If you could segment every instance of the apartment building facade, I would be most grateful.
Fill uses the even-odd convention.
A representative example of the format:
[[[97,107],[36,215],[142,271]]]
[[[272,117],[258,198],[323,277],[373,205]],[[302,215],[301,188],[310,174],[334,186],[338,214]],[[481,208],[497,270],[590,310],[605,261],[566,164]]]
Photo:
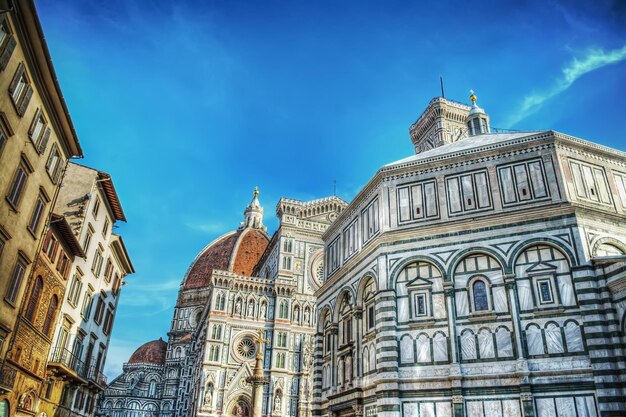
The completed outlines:
[[[68,381],[63,387],[56,416],[87,416],[93,414],[98,394],[106,387],[106,378],[102,375],[115,314],[118,305],[121,287],[125,276],[135,272],[121,236],[112,232],[115,222],[126,220],[122,207],[110,176],[101,171],[70,162],[55,208],[67,219],[85,254],[84,258],[77,259],[72,266],[66,294],[63,300],[49,357],[49,367],[53,374]]]
[[[49,233],[57,233],[48,224],[52,214],[52,208],[67,162],[70,158],[82,156],[82,151],[58,83],[33,1],[18,1],[4,3],[0,18],[0,192],[4,193],[0,206],[0,415],[13,414],[18,407],[24,408],[31,401],[29,381],[43,378],[44,356],[45,345],[50,343],[47,326],[44,332],[40,307],[46,309],[37,302],[25,305],[25,301],[36,287],[42,296],[61,296],[64,286],[62,281],[57,282],[56,265],[51,266],[45,260],[38,262],[37,257],[44,243],[44,237]],[[38,335],[31,349],[20,351],[16,328],[21,320],[20,330],[24,330],[34,323],[31,330]],[[76,255],[76,251],[68,250],[65,255],[72,257]],[[37,278],[40,274],[43,280],[41,288]]]

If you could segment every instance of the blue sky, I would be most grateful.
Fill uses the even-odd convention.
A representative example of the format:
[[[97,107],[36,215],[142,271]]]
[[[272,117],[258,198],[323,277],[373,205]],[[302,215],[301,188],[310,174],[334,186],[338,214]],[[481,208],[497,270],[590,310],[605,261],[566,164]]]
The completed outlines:
[[[117,374],[136,346],[161,336],[166,338],[180,281],[197,253],[214,238],[237,227],[255,186],[259,185],[270,233],[276,229],[275,206],[281,196],[307,200],[332,194],[335,179],[339,196],[349,201],[381,165],[413,154],[408,129],[432,98],[440,94],[439,76],[443,76],[447,98],[467,102],[470,87],[477,92],[479,104],[489,112],[494,127],[526,130],[553,129],[626,151],[626,130],[623,125],[626,90],[626,3],[618,1],[413,2],[405,1],[260,1],[36,0],[36,4],[60,82],[85,153],[84,163],[112,174],[129,222],[119,226],[137,271],[123,291],[106,368],[109,378]]]

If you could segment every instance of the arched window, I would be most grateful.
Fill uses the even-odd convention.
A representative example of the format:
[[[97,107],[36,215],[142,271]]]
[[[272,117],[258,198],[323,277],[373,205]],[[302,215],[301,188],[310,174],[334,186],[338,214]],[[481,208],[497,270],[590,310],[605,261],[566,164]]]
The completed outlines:
[[[568,352],[580,352],[584,351],[584,348],[582,336],[579,325],[573,321],[569,321],[564,328],[565,332],[565,336],[567,348]]]
[[[347,292],[343,297],[339,308],[340,314],[340,324],[339,328],[341,345],[345,345],[353,340],[353,326],[352,310],[352,301],[350,296]]]
[[[282,301],[280,304],[279,311],[279,318],[283,319],[287,319],[288,317],[288,304],[286,301]]]
[[[433,339],[433,357],[435,362],[448,362],[448,351],[447,340],[445,335],[441,333],[437,333]]]
[[[364,327],[363,331],[366,333],[374,330],[376,321],[375,318],[375,288],[373,279],[370,278],[365,285],[363,291],[363,299],[365,318],[363,321]]]
[[[485,282],[481,280],[478,280],[473,283],[472,287],[473,301],[474,311],[482,311],[489,310],[489,305],[488,301],[487,290]]]
[[[157,385],[156,381],[152,380],[151,382],[150,380],[148,394],[151,398],[152,397],[156,396],[156,391]]]
[[[50,300],[48,308],[42,330],[45,335],[49,336],[52,330],[58,307],[58,303],[59,304],[57,295],[54,295]]]
[[[563,339],[560,327],[553,323],[550,323],[545,326],[545,333],[546,343],[547,349],[549,354],[564,353],[564,348]]]
[[[527,327],[526,332],[527,349],[529,355],[541,355],[545,354],[543,339],[542,333],[540,328],[536,324],[532,324]]]
[[[225,296],[224,294],[220,292],[217,296],[216,303],[216,309],[222,311],[226,310],[225,309]]]
[[[595,251],[595,256],[601,257],[606,256],[620,256],[624,254],[619,248],[614,245],[607,243],[602,243],[597,246],[597,247]]]
[[[476,341],[475,336],[471,330],[464,330],[461,335],[461,352],[463,360],[473,360],[477,358]]]
[[[430,340],[427,335],[423,334],[418,337],[417,342],[417,362],[422,363],[426,363],[431,362]]]
[[[41,276],[38,276],[33,287],[29,300],[25,314],[25,316],[29,321],[34,322],[35,314],[43,288],[43,280]]]

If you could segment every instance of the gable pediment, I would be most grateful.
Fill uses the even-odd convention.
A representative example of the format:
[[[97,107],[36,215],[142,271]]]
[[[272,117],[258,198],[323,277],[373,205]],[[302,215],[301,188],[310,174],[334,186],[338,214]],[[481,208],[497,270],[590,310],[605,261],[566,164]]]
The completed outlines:
[[[552,273],[558,268],[555,266],[547,263],[541,262],[537,262],[526,269],[526,273],[529,274],[548,273]]]
[[[433,283],[429,280],[424,278],[418,277],[406,283],[407,288],[431,287],[432,287]]]

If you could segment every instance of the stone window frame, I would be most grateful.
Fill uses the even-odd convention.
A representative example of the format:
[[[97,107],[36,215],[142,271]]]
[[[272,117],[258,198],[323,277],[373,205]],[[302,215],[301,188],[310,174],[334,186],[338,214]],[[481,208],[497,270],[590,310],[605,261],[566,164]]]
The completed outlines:
[[[4,300],[13,307],[17,307],[17,299],[25,277],[28,266],[30,262],[23,252],[20,250],[18,254],[12,270],[10,283],[5,294]]]
[[[27,186],[29,177],[34,171],[33,167],[25,154],[22,153],[21,157],[10,184],[5,199],[13,210],[17,212]]]
[[[33,94],[32,80],[28,74],[24,63],[20,62],[9,85],[8,92],[15,109],[18,116],[23,117]]]
[[[493,302],[492,285],[489,279],[484,275],[480,274],[476,274],[468,279],[467,284],[467,290],[469,302],[468,306],[470,307],[469,311],[470,315],[488,314],[494,312]],[[476,307],[474,297],[474,284],[479,281],[482,281],[485,286],[485,291],[487,299],[487,309],[477,310]]]

